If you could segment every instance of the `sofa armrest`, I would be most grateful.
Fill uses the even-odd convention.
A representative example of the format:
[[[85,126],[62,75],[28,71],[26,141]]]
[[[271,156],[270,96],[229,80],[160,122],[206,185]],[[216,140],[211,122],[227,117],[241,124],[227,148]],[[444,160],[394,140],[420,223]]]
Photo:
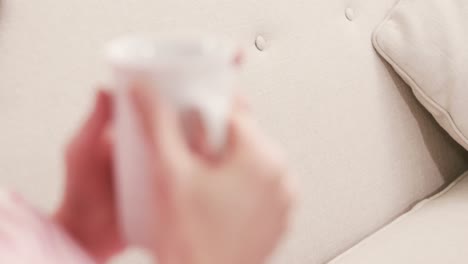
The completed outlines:
[[[330,264],[361,264],[365,263],[394,264],[416,264],[420,263],[429,264],[449,263],[454,264],[468,263],[468,172],[467,171],[443,191],[419,203],[411,210],[374,234],[370,236],[330,262]]]

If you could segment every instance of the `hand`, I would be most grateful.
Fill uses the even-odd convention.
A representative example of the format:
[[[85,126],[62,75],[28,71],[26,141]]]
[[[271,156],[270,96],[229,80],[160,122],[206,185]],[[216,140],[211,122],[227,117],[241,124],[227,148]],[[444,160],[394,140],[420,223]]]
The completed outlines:
[[[179,122],[172,109],[162,100],[140,87],[135,87],[132,92],[135,107],[140,114],[142,126],[152,150],[151,155],[155,165],[153,169],[157,184],[157,198],[155,202],[158,212],[155,253],[161,264],[261,264],[270,255],[287,227],[291,204],[291,194],[288,189],[284,162],[279,153],[261,133],[245,108],[237,107],[232,116],[229,131],[229,139],[225,151],[215,159],[211,159],[203,149],[204,138],[201,126],[196,131],[198,142],[189,147],[182,135]]]
[[[66,171],[67,175],[64,198],[61,206],[54,216],[56,221],[63,226],[72,237],[99,262],[104,262],[107,258],[116,253],[124,247],[123,241],[118,229],[114,199],[111,146],[109,138],[106,133],[111,117],[112,99],[110,94],[101,91],[97,93],[95,105],[87,121],[72,140],[66,151]]]

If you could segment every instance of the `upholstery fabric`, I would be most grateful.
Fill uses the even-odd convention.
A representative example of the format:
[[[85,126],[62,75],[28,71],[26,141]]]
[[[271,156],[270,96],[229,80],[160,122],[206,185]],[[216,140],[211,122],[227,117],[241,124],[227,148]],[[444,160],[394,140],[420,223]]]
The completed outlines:
[[[465,0],[401,0],[396,7],[374,33],[373,42],[378,52],[384,57],[411,87],[419,100],[433,115],[442,127],[461,145],[468,149],[468,37],[468,6]]]
[[[468,171],[460,177],[444,190],[434,196],[419,203],[409,212],[403,215],[384,228],[355,246],[328,264],[359,264],[368,263],[391,264],[438,264],[442,263],[459,264],[467,263],[468,257]]]
[[[397,0],[255,0],[200,0],[196,1],[174,0],[167,1],[81,0],[60,1],[0,0],[0,184],[18,190],[39,207],[51,210],[56,206],[61,194],[63,178],[62,148],[87,112],[95,86],[105,79],[107,69],[102,58],[102,50],[105,43],[116,36],[130,32],[146,32],[157,35],[163,32],[192,30],[208,32],[235,40],[245,48],[246,62],[239,85],[247,95],[262,126],[284,147],[297,183],[300,199],[289,235],[273,258],[271,263],[312,264],[328,261],[407,210],[411,204],[427,196],[465,171],[468,163],[465,151],[452,141],[418,103],[406,85],[372,48],[371,34]],[[120,263],[148,263],[134,255],[116,261]],[[261,35],[263,52],[257,49],[254,41]]]

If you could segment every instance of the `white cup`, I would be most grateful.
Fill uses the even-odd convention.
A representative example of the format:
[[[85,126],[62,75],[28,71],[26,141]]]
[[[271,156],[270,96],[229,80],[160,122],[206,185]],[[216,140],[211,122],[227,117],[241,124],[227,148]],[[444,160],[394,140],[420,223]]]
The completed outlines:
[[[112,42],[108,49],[108,57],[113,73],[115,93],[115,151],[116,195],[120,222],[124,236],[131,245],[152,249],[154,237],[158,234],[157,209],[154,204],[155,198],[154,179],[150,172],[150,163],[155,162],[148,159],[148,148],[143,138],[143,134],[130,98],[128,90],[131,84],[143,80],[153,89],[157,89],[158,93],[181,111],[194,110],[199,113],[207,136],[208,146],[214,151],[221,150],[226,140],[228,116],[232,106],[234,80],[236,76],[236,68],[233,62],[236,55],[236,49],[209,38],[160,40],[154,41],[138,37],[126,37]]]

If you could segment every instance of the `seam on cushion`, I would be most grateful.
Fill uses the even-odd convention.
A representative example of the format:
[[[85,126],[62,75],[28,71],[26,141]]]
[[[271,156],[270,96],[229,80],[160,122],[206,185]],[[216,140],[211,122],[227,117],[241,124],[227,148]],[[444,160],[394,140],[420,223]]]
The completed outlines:
[[[383,58],[392,65],[397,72],[411,87],[414,93],[419,94],[419,97],[417,97],[422,104],[427,108],[433,111],[442,116],[448,121],[448,123],[455,133],[456,134],[450,133],[448,130],[447,132],[460,141],[459,143],[466,149],[468,149],[468,140],[457,126],[449,112],[447,111],[441,106],[426,94],[423,90],[409,74],[407,74],[405,70],[388,55],[379,42],[377,36],[374,44],[376,49]],[[431,113],[437,120],[436,114],[431,112]]]
[[[374,45],[375,46],[377,38],[378,33],[382,30],[383,26],[387,23],[396,11],[397,8],[402,0],[398,0],[392,7],[388,13],[384,18],[383,20],[376,28],[373,32],[371,38],[372,42]]]
[[[468,171],[466,171],[456,179],[442,191],[428,198],[422,200],[413,206],[411,210],[401,215],[383,227],[362,240],[335,258],[331,260],[328,264],[338,264],[341,260],[354,251],[364,246],[369,243],[379,234],[383,232],[392,226],[402,221],[413,214],[417,212],[421,209],[428,203],[435,200],[449,192],[449,191],[465,178],[468,178]]]
[[[387,17],[384,22],[380,24],[374,32],[372,36],[372,40],[374,47],[381,56],[397,70],[398,74],[402,75],[406,78],[402,78],[407,82],[411,82],[409,84],[414,92],[417,92],[420,96],[426,103],[421,102],[428,108],[426,104],[430,105],[433,111],[437,112],[442,115],[447,119],[449,124],[455,133],[455,135],[452,135],[453,133],[446,131],[453,136],[451,137],[455,136],[455,139],[466,149],[468,149],[468,140],[457,126],[449,112],[447,111],[441,106],[426,94],[423,90],[411,76],[387,53],[380,42],[379,38],[379,34],[384,26],[390,19],[394,12],[391,12]],[[435,115],[431,113],[433,116]]]

